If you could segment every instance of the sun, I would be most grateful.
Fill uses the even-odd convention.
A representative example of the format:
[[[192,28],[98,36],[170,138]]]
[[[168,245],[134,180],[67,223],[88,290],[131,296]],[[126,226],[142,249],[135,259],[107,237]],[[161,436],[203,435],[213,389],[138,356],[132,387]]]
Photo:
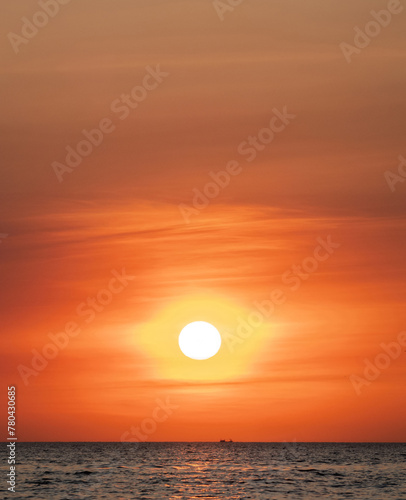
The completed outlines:
[[[133,324],[129,325],[128,336],[129,348],[136,350],[145,360],[145,373],[152,378],[186,382],[230,381],[240,379],[242,374],[256,373],[258,361],[262,359],[264,347],[273,341],[272,329],[275,329],[275,323],[271,324],[264,319],[263,324],[254,327],[249,323],[252,313],[252,308],[247,308],[236,299],[232,300],[228,297],[212,292],[204,292],[177,298],[169,303],[144,323],[137,324],[135,336]],[[200,328],[195,330],[195,326],[201,324],[211,331],[203,335],[201,341],[197,339]],[[220,390],[218,386],[211,385],[210,391]]]
[[[203,360],[211,358],[219,351],[221,344],[221,336],[218,330],[214,326],[207,322],[203,321],[195,321],[185,326],[181,331],[178,338],[179,346],[183,354],[188,357],[195,360]]]

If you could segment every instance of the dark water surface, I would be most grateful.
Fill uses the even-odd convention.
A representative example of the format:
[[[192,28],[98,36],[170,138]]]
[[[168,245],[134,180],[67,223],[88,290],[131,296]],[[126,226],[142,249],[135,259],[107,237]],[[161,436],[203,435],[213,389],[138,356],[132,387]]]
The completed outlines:
[[[406,500],[406,444],[258,443],[17,443],[17,494],[5,494],[6,474],[7,470],[5,444],[2,445],[2,498],[27,499],[176,499],[359,499]]]

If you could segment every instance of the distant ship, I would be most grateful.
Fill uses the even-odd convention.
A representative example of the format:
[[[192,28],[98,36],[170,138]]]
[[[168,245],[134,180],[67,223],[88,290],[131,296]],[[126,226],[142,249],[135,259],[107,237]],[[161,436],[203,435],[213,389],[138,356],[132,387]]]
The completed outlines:
[[[230,438],[228,441],[224,439],[220,439],[220,442],[233,442],[232,438],[231,440]]]

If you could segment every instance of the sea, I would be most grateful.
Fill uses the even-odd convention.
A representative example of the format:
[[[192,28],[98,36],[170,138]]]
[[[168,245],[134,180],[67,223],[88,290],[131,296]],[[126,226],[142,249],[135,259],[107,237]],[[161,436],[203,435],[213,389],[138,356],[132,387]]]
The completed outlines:
[[[7,492],[6,475],[8,471],[6,445],[2,445],[2,498],[46,500],[79,499],[171,499],[175,500],[208,499],[274,500],[291,499],[357,499],[406,500],[406,444],[286,443],[194,443],[17,443],[16,493]]]

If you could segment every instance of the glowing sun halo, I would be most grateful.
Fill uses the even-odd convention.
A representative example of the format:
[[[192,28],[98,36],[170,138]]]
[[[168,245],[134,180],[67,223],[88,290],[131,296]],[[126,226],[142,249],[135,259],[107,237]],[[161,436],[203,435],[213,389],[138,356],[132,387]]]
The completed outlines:
[[[199,360],[204,360],[212,357],[219,351],[221,344],[221,336],[217,329],[209,323],[202,321],[195,321],[185,326],[180,333],[178,341],[180,349],[184,355],[192,359]]]

